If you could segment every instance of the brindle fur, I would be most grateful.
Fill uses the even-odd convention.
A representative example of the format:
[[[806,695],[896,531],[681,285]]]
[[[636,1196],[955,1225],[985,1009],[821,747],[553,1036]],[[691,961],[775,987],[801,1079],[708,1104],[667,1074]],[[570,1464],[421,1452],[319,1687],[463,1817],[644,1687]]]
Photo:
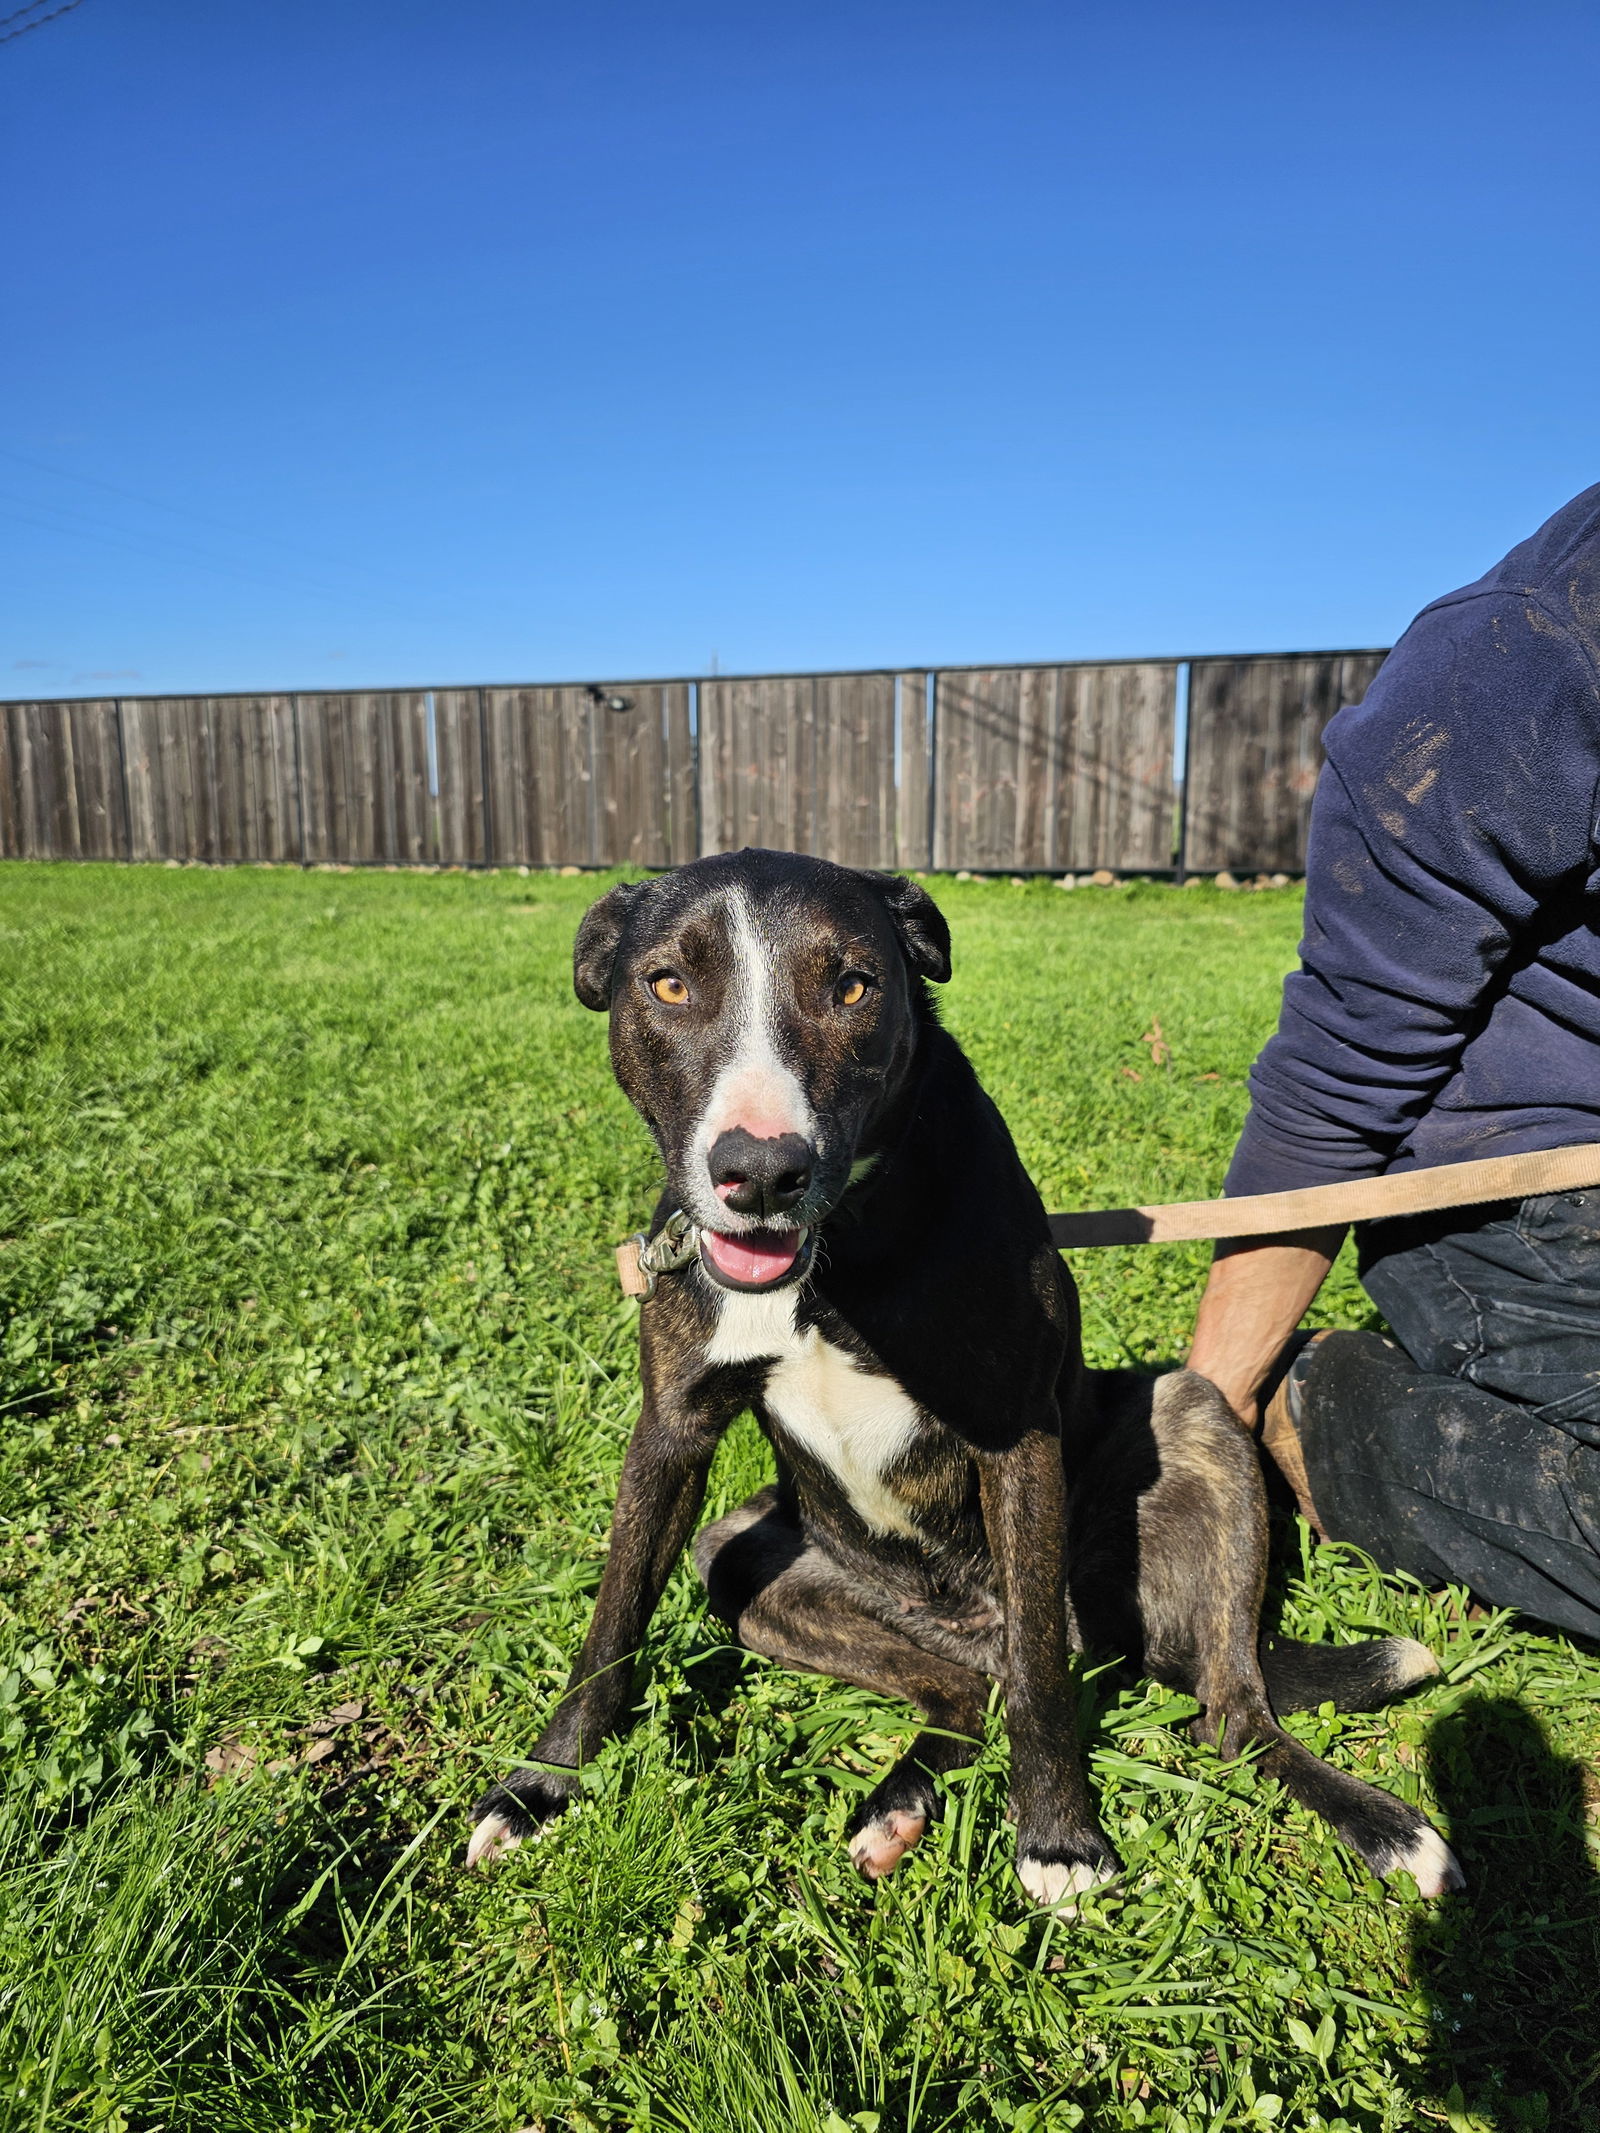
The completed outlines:
[[[633,1717],[632,1666],[666,1579],[695,1526],[714,1449],[731,1420],[752,1407],[777,1454],[778,1482],[699,1534],[693,1552],[713,1606],[749,1650],[910,1702],[927,1726],[855,1816],[864,1872],[886,1871],[936,1811],[936,1777],[970,1758],[993,1679],[1005,1688],[1019,1857],[1033,1893],[1077,1889],[1115,1870],[1077,1751],[1071,1649],[1117,1655],[1198,1698],[1197,1733],[1232,1750],[1260,1747],[1265,1767],[1380,1873],[1446,1852],[1419,1812],[1320,1762],[1277,1725],[1264,1664],[1280,1710],[1329,1697],[1369,1708],[1434,1668],[1406,1639],[1334,1650],[1259,1640],[1268,1520],[1255,1450],[1213,1386],[1186,1371],[1157,1379],[1085,1369],[1076,1292],[1001,1118],[935,1013],[924,980],[948,976],[948,936],[935,905],[915,884],[781,854],[747,852],[695,863],[655,883],[612,891],[585,918],[574,957],[579,997],[612,1010],[612,1053],[620,1081],[662,1146],[669,1178],[652,1230],[697,1190],[690,1130],[726,1017],[730,970],[722,901],[734,891],[758,912],[789,982],[784,1028],[817,1119],[815,1182],[803,1218],[824,1224],[794,1319],[912,1398],[919,1424],[888,1478],[916,1533],[873,1531],[823,1462],[783,1430],[764,1402],[770,1361],[719,1363],[707,1356],[727,1299],[696,1264],[663,1279],[640,1313],[644,1406],[623,1465],[606,1566],[588,1636],[535,1755],[477,1806],[509,1842],[571,1798],[579,1766]],[[808,1011],[846,962],[872,968],[877,983],[870,1024]],[[644,1000],[643,977],[663,961],[689,973],[702,1021],[659,1016]]]

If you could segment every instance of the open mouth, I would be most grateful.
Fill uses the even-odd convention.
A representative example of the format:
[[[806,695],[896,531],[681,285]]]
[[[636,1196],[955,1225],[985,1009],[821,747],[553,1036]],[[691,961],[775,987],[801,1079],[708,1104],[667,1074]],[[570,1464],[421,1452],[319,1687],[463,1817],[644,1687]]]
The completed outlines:
[[[703,1266],[716,1282],[730,1289],[747,1291],[774,1288],[804,1272],[810,1256],[810,1232],[804,1229],[744,1232],[734,1235],[702,1229],[700,1239],[700,1253]]]

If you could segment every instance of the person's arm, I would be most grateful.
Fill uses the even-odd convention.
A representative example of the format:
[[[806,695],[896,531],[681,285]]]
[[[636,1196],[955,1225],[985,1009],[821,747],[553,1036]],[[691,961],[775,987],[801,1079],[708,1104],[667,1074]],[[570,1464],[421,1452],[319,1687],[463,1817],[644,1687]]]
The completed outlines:
[[[1251,1110],[1223,1185],[1228,1195],[1277,1191],[1383,1172],[1453,1071],[1490,991],[1547,899],[1584,878],[1592,862],[1600,763],[1600,694],[1587,652],[1528,598],[1498,595],[1445,604],[1417,619],[1360,706],[1334,720],[1312,813],[1302,962],[1285,980],[1280,1027],[1251,1070]],[[1339,1229],[1220,1245],[1198,1313],[1189,1366],[1212,1379],[1247,1423],[1274,1363],[1320,1288],[1343,1235]]]
[[[1395,649],[1362,703],[1332,720],[1311,816],[1301,963],[1284,981],[1280,1026],[1250,1070],[1251,1109],[1223,1186],[1228,1195],[1269,1192],[1379,1174],[1392,1164],[1449,1079],[1492,998],[1522,959],[1523,945],[1555,906],[1576,900],[1593,866],[1600,767],[1600,688],[1587,650],[1523,594],[1476,595],[1423,613]]]
[[[1335,1227],[1285,1236],[1222,1243],[1218,1247],[1198,1313],[1188,1365],[1217,1385],[1241,1419],[1253,1424],[1258,1393],[1279,1354],[1317,1294],[1340,1247],[1345,1229]]]

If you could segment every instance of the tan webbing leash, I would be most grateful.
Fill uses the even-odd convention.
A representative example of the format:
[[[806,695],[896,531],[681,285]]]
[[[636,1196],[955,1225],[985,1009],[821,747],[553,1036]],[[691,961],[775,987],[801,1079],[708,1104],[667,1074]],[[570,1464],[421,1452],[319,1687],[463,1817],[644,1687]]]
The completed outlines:
[[[1600,1142],[1516,1155],[1490,1158],[1284,1192],[1049,1216],[1052,1240],[1061,1249],[1262,1236],[1529,1197],[1600,1185]]]
[[[1063,1249],[1268,1236],[1600,1186],[1600,1142],[1479,1160],[1285,1192],[1077,1213],[1054,1213],[1048,1217],[1053,1243]],[[653,1242],[638,1234],[616,1248],[618,1278],[625,1295],[643,1299],[653,1293],[659,1273],[677,1270],[697,1253],[698,1235],[679,1212]]]

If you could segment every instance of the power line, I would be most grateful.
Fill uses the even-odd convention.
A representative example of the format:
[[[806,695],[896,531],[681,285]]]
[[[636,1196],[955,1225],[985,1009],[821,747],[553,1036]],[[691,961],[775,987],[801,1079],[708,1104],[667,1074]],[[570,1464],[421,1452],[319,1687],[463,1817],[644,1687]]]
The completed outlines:
[[[264,569],[256,560],[220,555],[214,547],[158,529],[121,525],[56,502],[16,494],[0,489],[0,505],[21,506],[25,512],[51,514],[56,520],[77,521],[73,524],[57,524],[53,530],[73,535],[87,528],[99,539],[111,537],[122,543],[172,551],[181,557],[202,561],[213,567],[224,567],[234,574],[244,573],[281,591],[313,592],[333,599],[350,599],[349,593],[307,577],[278,570],[269,562]],[[44,525],[47,521],[36,519],[31,522]]]
[[[146,562],[204,570],[279,594],[303,597],[308,593],[333,600],[350,599],[329,588],[303,583],[296,584],[265,577],[259,570],[200,552],[186,552],[190,544],[175,544],[166,536],[130,535],[129,529],[106,530],[92,524],[61,524],[60,507],[33,505],[33,511],[54,509],[59,515],[53,520],[10,508],[11,498],[0,497],[0,518],[66,538],[87,540],[134,554]],[[170,551],[164,554],[148,545],[153,537]]]
[[[59,480],[72,481],[177,518],[195,527],[200,527],[248,542],[287,550],[300,564],[308,560],[318,569],[331,560],[335,569],[351,572],[368,583],[361,591],[390,591],[387,581],[351,559],[320,557],[294,541],[273,534],[238,526],[195,511],[187,505],[176,505],[79,472],[45,463],[0,445],[0,458]],[[51,509],[72,510],[69,506],[45,505]],[[29,500],[31,509],[41,507]]]
[[[379,578],[374,585],[329,583],[269,558],[259,559],[225,552],[175,533],[120,524],[56,502],[0,491],[0,517],[38,530],[124,550],[152,563],[203,569],[288,597],[312,596],[342,604],[347,609],[365,607],[415,620],[425,609]],[[132,494],[88,477],[78,478],[131,499]],[[0,450],[0,456],[35,465],[17,454]],[[201,529],[217,523],[198,518],[193,522]]]
[[[7,30],[0,37],[0,45],[13,41],[59,18],[82,4],[82,0],[65,0],[65,4],[55,7],[52,11],[24,24],[19,28]],[[7,23],[17,22],[22,15],[31,11],[25,7],[10,16],[0,19],[0,30],[4,30]],[[34,0],[34,5],[41,4],[41,0]]]

